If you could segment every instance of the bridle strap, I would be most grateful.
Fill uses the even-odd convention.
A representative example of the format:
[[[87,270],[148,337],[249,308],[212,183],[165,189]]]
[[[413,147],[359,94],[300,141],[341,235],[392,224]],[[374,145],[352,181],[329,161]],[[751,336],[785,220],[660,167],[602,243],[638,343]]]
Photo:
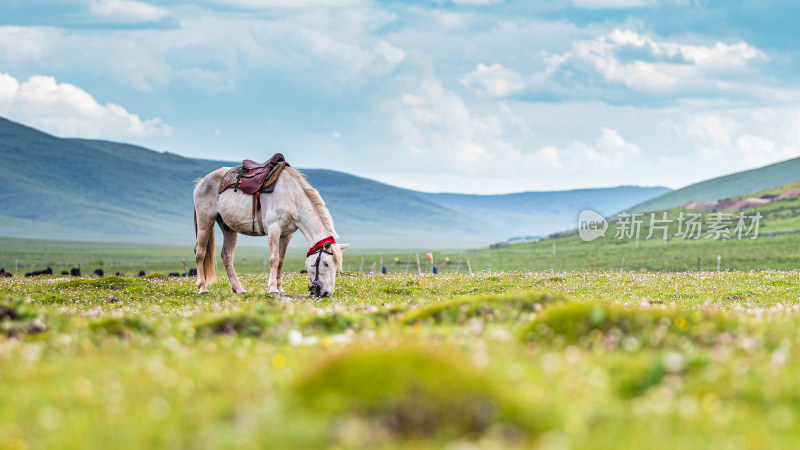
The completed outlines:
[[[323,253],[333,255],[333,253],[320,249],[321,250],[317,250],[318,254],[317,258],[315,262],[315,277],[314,282],[317,282],[319,277],[319,266],[321,261],[321,257]]]

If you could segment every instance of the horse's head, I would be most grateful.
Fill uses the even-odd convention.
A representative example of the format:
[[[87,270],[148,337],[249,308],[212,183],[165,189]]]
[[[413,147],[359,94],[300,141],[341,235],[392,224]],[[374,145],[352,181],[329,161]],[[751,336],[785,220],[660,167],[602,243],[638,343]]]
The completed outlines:
[[[337,269],[342,269],[342,251],[352,244],[342,244],[327,242],[317,251],[307,256],[306,265],[311,283],[309,290],[311,295],[317,297],[327,297],[333,294],[335,287],[335,281]]]

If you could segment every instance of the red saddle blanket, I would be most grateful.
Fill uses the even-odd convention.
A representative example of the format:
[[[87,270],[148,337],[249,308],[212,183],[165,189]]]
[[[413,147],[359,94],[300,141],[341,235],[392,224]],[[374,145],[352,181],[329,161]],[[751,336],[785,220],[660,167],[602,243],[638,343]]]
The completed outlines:
[[[218,189],[218,193],[222,193],[229,188],[240,189],[243,193],[253,195],[257,193],[269,193],[273,191],[276,183],[284,167],[290,166],[281,153],[277,153],[268,161],[262,164],[259,164],[249,160],[245,160],[242,166],[235,167],[226,172]]]

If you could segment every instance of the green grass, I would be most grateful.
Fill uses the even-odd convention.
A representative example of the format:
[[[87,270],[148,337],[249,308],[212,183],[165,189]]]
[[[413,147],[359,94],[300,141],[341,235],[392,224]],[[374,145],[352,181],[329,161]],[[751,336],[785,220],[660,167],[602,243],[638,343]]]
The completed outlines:
[[[509,448],[568,446],[575,448],[649,448],[792,447],[799,432],[800,382],[796,375],[800,367],[800,271],[723,272],[546,272],[424,275],[341,275],[334,297],[322,299],[268,297],[263,275],[243,275],[248,294],[233,295],[224,279],[211,283],[209,296],[196,295],[193,280],[128,277],[85,278],[53,277],[0,279],[0,440],[0,448],[439,448],[454,445]],[[304,294],[308,280],[303,274],[286,274],[287,292]]]

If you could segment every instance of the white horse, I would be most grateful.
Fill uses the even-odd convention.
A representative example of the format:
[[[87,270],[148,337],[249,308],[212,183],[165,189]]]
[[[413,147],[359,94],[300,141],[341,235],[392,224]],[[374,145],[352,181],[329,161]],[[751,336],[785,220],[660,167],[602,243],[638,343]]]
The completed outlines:
[[[281,283],[281,272],[287,248],[293,233],[299,229],[311,246],[305,263],[312,284],[309,289],[312,295],[326,297],[334,292],[336,271],[342,267],[342,251],[351,245],[334,242],[338,237],[331,216],[319,194],[298,171],[290,167],[285,167],[274,187],[274,192],[261,194],[263,229],[268,237],[270,272],[268,290],[271,294],[286,295]],[[230,188],[218,195],[218,188],[228,168],[221,168],[198,180],[194,192],[194,214],[196,237],[195,251],[197,268],[197,285],[199,294],[208,294],[207,283],[215,278],[215,247],[214,224],[219,222],[224,238],[221,255],[233,293],[245,293],[233,267],[234,251],[239,233],[250,235],[265,235],[255,231],[252,213],[252,196]]]

